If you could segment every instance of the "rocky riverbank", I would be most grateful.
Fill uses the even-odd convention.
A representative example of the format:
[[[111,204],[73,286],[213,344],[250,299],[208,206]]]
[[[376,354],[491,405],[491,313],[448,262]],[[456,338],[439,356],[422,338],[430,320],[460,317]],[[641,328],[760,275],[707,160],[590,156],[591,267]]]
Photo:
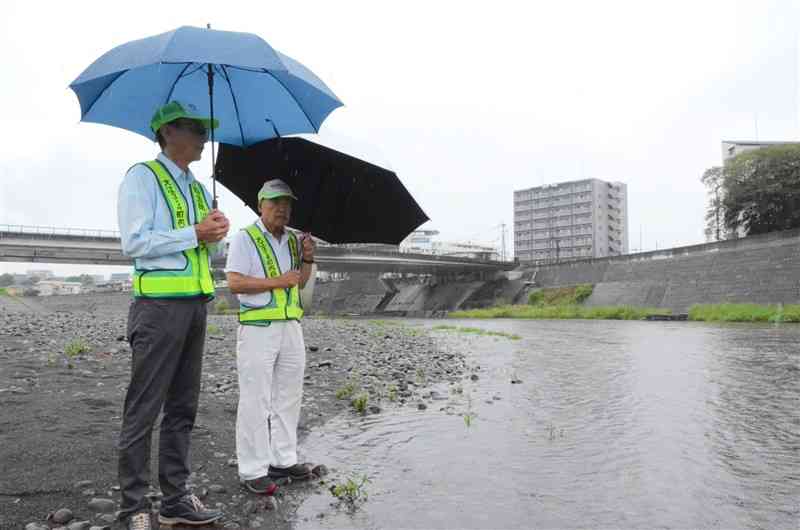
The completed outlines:
[[[130,370],[130,349],[125,339],[128,299],[118,295],[85,295],[37,300],[28,306],[0,305],[0,528],[55,528],[86,529],[112,526],[119,498],[116,482],[116,450],[122,405]],[[467,376],[463,354],[444,350],[423,330],[383,321],[310,318],[303,322],[308,351],[303,406],[300,423],[302,454],[302,435],[338,414],[358,414],[351,403],[352,397],[367,396],[364,414],[390,414],[398,407],[424,408],[438,396],[429,387],[444,381],[457,381]],[[238,393],[235,365],[235,316],[211,315],[209,321],[200,408],[193,436],[193,489],[207,505],[224,509],[226,517],[220,526],[228,528],[289,528],[297,505],[310,493],[330,494],[327,487],[349,471],[334,469],[323,479],[283,486],[273,499],[249,495],[239,487],[235,459],[235,424]],[[151,496],[157,502],[159,495],[156,483]]]

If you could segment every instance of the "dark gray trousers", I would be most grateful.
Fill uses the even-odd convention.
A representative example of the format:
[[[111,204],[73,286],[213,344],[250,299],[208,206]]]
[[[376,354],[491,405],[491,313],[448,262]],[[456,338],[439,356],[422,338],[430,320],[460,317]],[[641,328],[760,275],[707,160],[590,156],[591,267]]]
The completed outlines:
[[[125,401],[119,444],[119,465],[118,472],[122,498],[120,519],[125,519],[136,512],[150,509],[150,502],[147,497],[150,472],[150,454],[152,429],[162,407],[164,415],[160,427],[159,454],[159,480],[164,505],[173,504],[187,493],[186,484],[190,471],[189,456],[190,438],[197,410],[201,383],[202,361],[206,329],[206,299],[164,300],[139,298],[134,300],[129,311],[127,336],[132,349],[132,374]]]

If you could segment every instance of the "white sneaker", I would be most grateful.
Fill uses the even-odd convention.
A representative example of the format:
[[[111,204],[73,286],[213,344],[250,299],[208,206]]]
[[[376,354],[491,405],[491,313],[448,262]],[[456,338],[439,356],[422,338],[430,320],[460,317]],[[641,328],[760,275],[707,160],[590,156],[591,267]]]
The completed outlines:
[[[151,519],[149,514],[141,512],[135,514],[128,519],[127,526],[127,530],[151,530]]]

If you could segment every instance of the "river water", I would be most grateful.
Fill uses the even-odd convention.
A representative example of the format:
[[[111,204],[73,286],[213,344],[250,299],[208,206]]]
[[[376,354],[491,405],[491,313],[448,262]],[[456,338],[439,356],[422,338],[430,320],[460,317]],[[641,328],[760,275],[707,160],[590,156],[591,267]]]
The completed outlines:
[[[475,327],[519,335],[520,340],[434,330],[443,347],[466,352],[479,377],[438,388],[440,400],[429,401],[427,411],[408,403],[399,413],[339,417],[306,438],[302,454],[335,469],[337,476],[367,477],[367,499],[355,513],[331,504],[333,497],[326,492],[311,496],[299,509],[296,528],[464,528],[649,528],[800,529],[800,325],[716,325],[689,323],[593,321],[445,321],[447,325]],[[443,321],[406,320],[401,324],[433,328]]]

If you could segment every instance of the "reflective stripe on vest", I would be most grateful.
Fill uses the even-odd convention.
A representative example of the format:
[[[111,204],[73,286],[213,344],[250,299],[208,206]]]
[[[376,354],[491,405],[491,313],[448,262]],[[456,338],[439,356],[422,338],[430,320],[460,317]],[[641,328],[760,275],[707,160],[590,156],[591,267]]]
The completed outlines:
[[[299,286],[295,286],[289,289],[273,289],[270,303],[265,306],[253,308],[240,305],[239,322],[243,324],[257,324],[277,320],[298,320],[304,315],[299,294]],[[257,249],[266,278],[275,278],[282,275],[277,260],[271,245],[262,232],[258,225],[254,224],[244,229]],[[287,232],[293,269],[298,267],[300,263],[298,244],[296,237],[292,232]]]
[[[184,269],[174,270],[136,270],[134,274],[133,288],[135,297],[158,298],[179,298],[199,296],[213,296],[214,288],[209,263],[208,249],[204,242],[199,242],[198,247],[182,251],[187,260]],[[188,206],[187,201],[171,174],[161,162],[156,160],[143,163],[153,172],[170,211],[174,230],[189,227]],[[190,186],[196,222],[201,222],[210,211],[202,188],[198,182],[193,181]]]

